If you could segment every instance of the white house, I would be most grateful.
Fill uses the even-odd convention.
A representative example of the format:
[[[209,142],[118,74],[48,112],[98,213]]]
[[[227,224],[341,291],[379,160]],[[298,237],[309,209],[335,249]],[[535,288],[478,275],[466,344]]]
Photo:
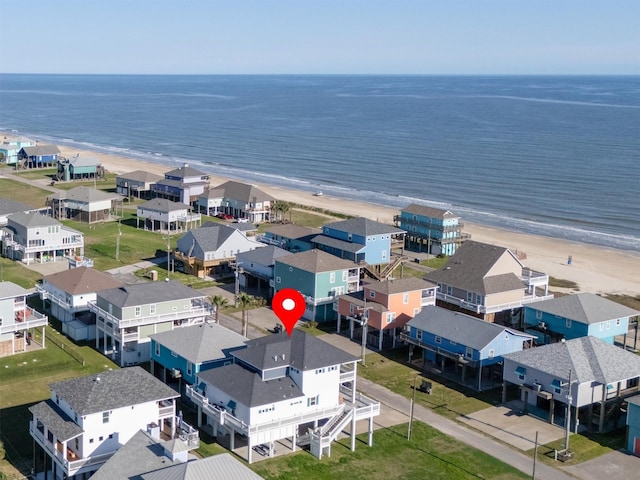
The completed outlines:
[[[54,218],[68,219],[88,223],[113,220],[117,214],[118,205],[122,205],[122,197],[118,194],[109,193],[92,188],[80,186],[67,191],[63,190],[48,196],[46,201],[47,205],[51,207],[51,213]]]
[[[2,229],[2,252],[3,256],[29,264],[34,263],[44,263],[52,261],[58,261],[66,258],[84,254],[84,238],[82,233],[65,226],[53,218],[33,213],[15,213],[9,216],[7,226]]]
[[[158,230],[163,231],[175,231],[200,225],[201,215],[190,213],[188,205],[161,198],[155,198],[137,206],[137,228],[142,223],[144,229],[154,231]]]
[[[88,303],[95,300],[97,291],[123,286],[124,284],[111,275],[86,267],[77,267],[43,277],[41,284],[36,284],[36,290],[44,304],[48,307],[51,314],[62,322],[62,330],[64,334],[77,341],[96,339],[95,319],[89,310]]]
[[[183,285],[177,281],[134,284],[97,292],[95,301],[88,301],[89,310],[96,314],[96,349],[111,357],[122,366],[133,365],[151,360],[151,342],[150,335],[186,326],[201,324],[211,311],[211,306],[205,302],[206,295]]]
[[[7,355],[24,352],[30,339],[30,329],[40,327],[42,327],[42,337],[43,347],[45,339],[44,330],[48,322],[48,317],[27,306],[26,299],[30,292],[12,282],[2,281],[0,284],[0,357]]]
[[[139,367],[113,370],[51,384],[50,398],[28,408],[33,416],[29,426],[30,433],[38,447],[33,453],[42,457],[46,472],[52,472],[54,479],[76,478],[81,479],[88,478],[108,460],[141,429],[152,432],[156,435],[164,435],[166,439],[184,439],[186,446],[199,446],[198,432],[176,416],[176,400],[179,394]]]
[[[185,272],[201,277],[223,272],[227,268],[229,263],[233,262],[239,253],[265,247],[264,243],[248,238],[243,232],[223,224],[208,223],[200,228],[189,231],[177,241],[176,250],[174,254],[175,259],[182,262]]]
[[[274,288],[274,268],[276,259],[288,255],[292,253],[274,245],[267,245],[266,247],[256,249],[246,252],[242,252],[237,255],[237,265],[239,268],[239,283],[241,287],[245,288],[257,286],[259,289],[263,287],[269,289],[269,296],[272,296]]]
[[[355,423],[361,419],[369,419],[369,445],[372,445],[373,417],[379,414],[379,404],[355,392],[357,363],[360,359],[299,330],[294,330],[290,337],[285,333],[270,335],[246,342],[247,348],[231,352],[236,363],[199,373],[196,385],[187,387],[187,395],[198,407],[199,428],[203,426],[201,421],[204,413],[207,428],[215,435],[230,434],[230,448],[234,451],[236,434],[246,437],[248,444],[247,462],[251,463],[253,446],[269,443],[269,454],[273,455],[273,442],[290,437],[294,451],[297,446],[310,445],[312,453],[319,458],[325,453],[330,453],[330,444],[347,425],[351,425],[351,449],[355,450]]]
[[[0,226],[5,226],[8,222],[8,218],[11,214],[18,213],[26,213],[33,212],[39,210],[23,203],[15,201],[10,199],[4,198],[0,198]],[[0,233],[0,239],[1,237],[1,231]]]
[[[208,185],[209,176],[191,167],[185,163],[183,166],[165,173],[165,178],[151,184],[151,191],[158,197],[165,198],[188,205],[192,205],[205,190]]]
[[[228,181],[212,189],[204,192],[199,197],[197,202],[198,208],[203,209],[210,214],[220,212],[232,215],[236,218],[245,218],[253,223],[266,221],[270,219],[271,208],[276,199],[253,185],[234,181]]]

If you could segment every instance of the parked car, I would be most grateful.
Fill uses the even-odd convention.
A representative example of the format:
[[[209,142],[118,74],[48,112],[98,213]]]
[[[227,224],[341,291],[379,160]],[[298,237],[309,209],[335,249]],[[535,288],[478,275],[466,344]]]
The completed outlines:
[[[248,223],[249,221],[249,219],[245,218],[239,218],[235,219],[235,222],[238,223]]]
[[[216,215],[216,217],[225,220],[232,220],[234,219],[233,215],[222,213],[220,213]]]

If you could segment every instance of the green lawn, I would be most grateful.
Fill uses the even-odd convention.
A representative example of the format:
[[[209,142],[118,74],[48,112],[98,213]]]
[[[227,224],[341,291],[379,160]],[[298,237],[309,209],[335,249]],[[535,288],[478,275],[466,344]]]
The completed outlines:
[[[11,172],[22,178],[32,180],[51,180],[57,173],[57,168],[45,168],[41,169],[23,169],[15,171]]]
[[[13,261],[3,257],[0,257],[0,281],[10,281],[24,288],[31,289],[42,277],[40,274],[23,266],[20,262]]]
[[[517,470],[475,449],[466,446],[420,422],[414,422],[411,442],[406,439],[407,431],[407,424],[375,431],[373,447],[366,446],[367,435],[359,435],[355,452],[350,452],[350,439],[344,439],[332,445],[331,456],[318,460],[306,451],[262,461],[252,464],[251,468],[257,473],[267,479],[274,480],[301,479],[308,480],[332,480],[338,478],[354,480],[429,479],[443,479],[450,480],[488,478],[505,480],[531,478]]]
[[[37,187],[30,184],[29,185],[4,178],[0,178],[0,195],[1,197],[24,203],[32,207],[44,207],[46,198],[51,192]]]

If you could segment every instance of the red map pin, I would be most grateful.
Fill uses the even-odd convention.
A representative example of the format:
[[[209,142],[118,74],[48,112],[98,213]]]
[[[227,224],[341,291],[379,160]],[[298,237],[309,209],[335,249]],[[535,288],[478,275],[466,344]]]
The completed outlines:
[[[302,317],[306,308],[304,297],[297,290],[290,288],[284,288],[275,294],[272,301],[272,308],[274,312],[283,324],[289,336],[298,320]]]

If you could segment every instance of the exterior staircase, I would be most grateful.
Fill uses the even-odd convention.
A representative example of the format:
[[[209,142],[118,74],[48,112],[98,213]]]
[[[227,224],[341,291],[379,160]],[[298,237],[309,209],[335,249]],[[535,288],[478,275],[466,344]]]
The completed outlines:
[[[330,419],[319,429],[315,432],[311,432],[310,437],[310,450],[313,455],[320,459],[322,456],[325,449],[331,446],[331,444],[349,423],[353,420],[355,409],[351,408],[347,409],[346,408]]]

